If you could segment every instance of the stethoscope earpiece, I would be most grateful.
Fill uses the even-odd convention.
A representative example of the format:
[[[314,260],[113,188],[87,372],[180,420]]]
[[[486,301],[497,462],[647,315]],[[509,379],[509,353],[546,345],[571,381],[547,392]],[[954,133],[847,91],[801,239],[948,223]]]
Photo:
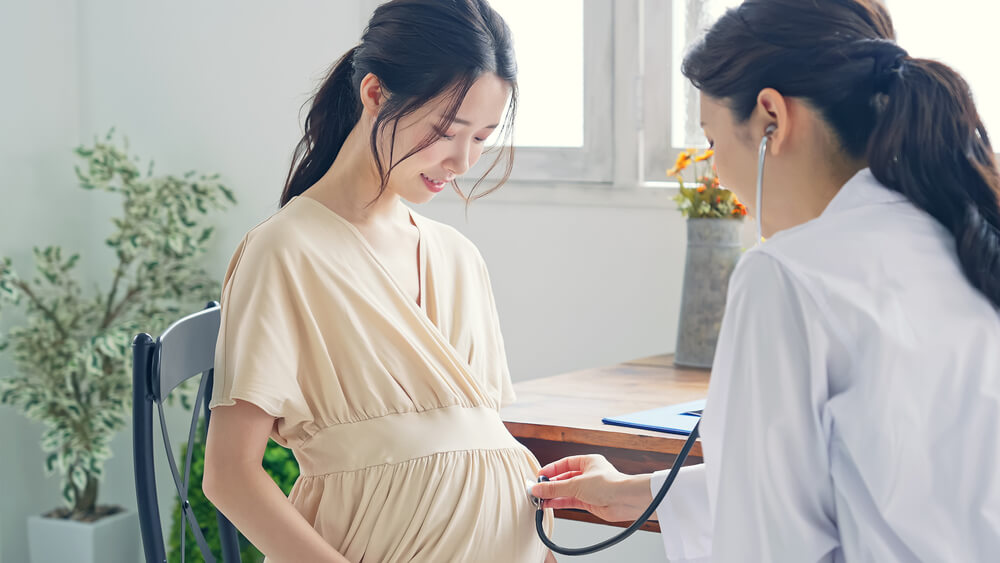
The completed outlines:
[[[757,178],[755,211],[756,221],[757,239],[756,244],[760,244],[763,239],[762,232],[763,176],[767,145],[771,135],[775,132],[777,128],[776,124],[769,124],[766,128],[760,144],[759,151],[758,171]]]

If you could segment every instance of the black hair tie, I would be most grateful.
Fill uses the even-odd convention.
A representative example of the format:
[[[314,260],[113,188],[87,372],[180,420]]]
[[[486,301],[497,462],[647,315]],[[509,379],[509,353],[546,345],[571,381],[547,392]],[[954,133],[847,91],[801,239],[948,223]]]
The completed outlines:
[[[873,59],[873,83],[875,92],[882,93],[888,93],[895,80],[902,75],[908,54],[906,50],[902,48],[893,41],[881,39],[865,40],[872,49],[870,55]]]

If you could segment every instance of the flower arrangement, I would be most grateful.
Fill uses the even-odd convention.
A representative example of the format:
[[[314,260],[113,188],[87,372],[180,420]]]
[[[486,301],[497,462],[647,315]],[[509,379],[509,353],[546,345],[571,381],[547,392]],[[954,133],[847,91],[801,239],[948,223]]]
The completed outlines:
[[[721,187],[714,164],[709,164],[715,152],[709,149],[698,155],[694,149],[687,149],[679,154],[673,168],[667,171],[667,175],[675,177],[680,185],[679,192],[674,198],[683,216],[693,218],[743,219],[747,214],[747,209],[731,191]],[[685,187],[681,172],[692,165],[696,181],[696,187]],[[709,163],[707,172],[700,169],[707,165],[701,163]]]

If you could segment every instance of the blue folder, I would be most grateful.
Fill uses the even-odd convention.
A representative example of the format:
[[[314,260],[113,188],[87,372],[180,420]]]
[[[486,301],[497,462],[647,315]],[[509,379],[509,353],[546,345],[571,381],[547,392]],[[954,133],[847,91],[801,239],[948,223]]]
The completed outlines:
[[[637,412],[620,416],[603,418],[602,422],[606,424],[684,435],[689,435],[699,420],[706,401],[702,399],[694,401]]]

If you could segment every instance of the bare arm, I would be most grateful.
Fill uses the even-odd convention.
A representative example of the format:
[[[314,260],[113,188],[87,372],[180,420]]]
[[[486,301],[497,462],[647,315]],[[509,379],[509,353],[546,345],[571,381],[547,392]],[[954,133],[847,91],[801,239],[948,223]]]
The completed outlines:
[[[262,460],[267,441],[275,419],[258,407],[248,402],[237,401],[237,405],[213,408],[207,441],[203,488],[204,493],[255,546],[276,563],[307,561],[342,563],[350,563],[321,537],[292,505],[284,494],[262,467]]]

